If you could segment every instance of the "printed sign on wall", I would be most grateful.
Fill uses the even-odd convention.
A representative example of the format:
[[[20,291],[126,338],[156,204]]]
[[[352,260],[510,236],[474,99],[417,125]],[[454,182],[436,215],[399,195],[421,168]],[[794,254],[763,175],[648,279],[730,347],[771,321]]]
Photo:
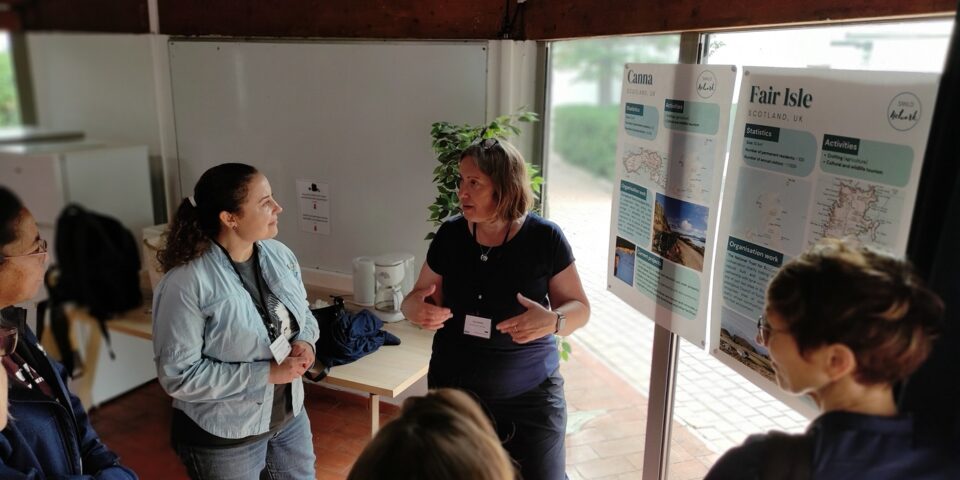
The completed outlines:
[[[302,231],[317,234],[330,235],[330,227],[329,184],[309,180],[299,179],[296,181],[299,205],[299,224]]]

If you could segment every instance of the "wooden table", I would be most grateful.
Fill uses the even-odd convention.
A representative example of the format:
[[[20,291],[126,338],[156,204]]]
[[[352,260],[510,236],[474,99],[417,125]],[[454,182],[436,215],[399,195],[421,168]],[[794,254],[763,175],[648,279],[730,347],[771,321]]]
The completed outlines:
[[[400,338],[402,344],[395,346],[383,346],[376,351],[352,363],[331,368],[330,373],[322,382],[362,391],[368,394],[371,416],[371,435],[375,434],[379,428],[379,396],[395,397],[403,392],[426,375],[432,348],[433,331],[421,329],[406,320],[397,322],[386,324],[384,329]]]
[[[433,331],[423,330],[407,321],[402,321],[385,324],[384,330],[389,331],[401,339],[401,344],[396,346],[383,346],[375,352],[349,364],[333,367],[322,383],[358,390],[367,394],[371,413],[371,436],[379,429],[379,402],[381,396],[395,398],[426,375],[432,350]],[[152,318],[145,305],[107,323],[109,330],[152,340]],[[95,373],[95,365],[88,365],[90,371],[82,378],[82,385],[78,385],[77,392],[88,397]],[[96,340],[88,343],[85,358],[97,358],[100,341],[99,328],[92,328]],[[332,294],[343,294],[322,289],[309,288],[310,298],[328,298]],[[148,302],[152,299],[152,294],[144,294]],[[355,310],[359,308],[348,303],[348,309]]]
[[[70,322],[76,325],[84,325],[87,334],[82,354],[84,369],[83,374],[72,380],[71,389],[87,410],[93,406],[93,389],[97,374],[101,346],[103,342],[99,322],[84,309],[71,306],[66,306],[65,313]],[[152,319],[148,310],[149,306],[145,305],[134,309],[125,313],[118,318],[107,321],[109,331],[122,333],[146,340],[152,340]],[[53,339],[53,335],[44,335],[42,345],[56,358],[62,358],[58,348]],[[72,343],[76,344],[76,330],[71,329]],[[153,356],[153,351],[146,351],[145,355]],[[145,299],[151,298],[145,295]]]

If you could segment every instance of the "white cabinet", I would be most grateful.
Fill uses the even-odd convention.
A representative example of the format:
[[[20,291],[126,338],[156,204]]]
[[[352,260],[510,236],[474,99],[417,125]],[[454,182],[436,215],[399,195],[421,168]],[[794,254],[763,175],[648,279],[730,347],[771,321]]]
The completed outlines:
[[[77,203],[88,209],[115,217],[137,235],[142,228],[154,224],[147,147],[112,145],[101,142],[86,140],[73,142],[32,143],[0,145],[0,183],[14,191],[31,211],[42,229],[52,231],[60,211],[69,203]]]

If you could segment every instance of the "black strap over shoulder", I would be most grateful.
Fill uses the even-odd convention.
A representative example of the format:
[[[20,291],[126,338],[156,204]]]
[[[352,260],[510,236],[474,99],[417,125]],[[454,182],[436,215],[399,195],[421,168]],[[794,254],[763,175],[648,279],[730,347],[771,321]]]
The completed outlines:
[[[760,479],[765,480],[808,480],[812,478],[813,441],[813,436],[808,433],[798,435],[775,431],[770,431],[766,443],[766,455],[762,466]]]

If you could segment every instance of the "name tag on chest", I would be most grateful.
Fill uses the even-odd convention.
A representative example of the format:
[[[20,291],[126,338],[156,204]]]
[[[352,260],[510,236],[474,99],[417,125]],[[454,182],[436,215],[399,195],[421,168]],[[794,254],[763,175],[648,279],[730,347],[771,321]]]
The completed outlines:
[[[288,357],[292,350],[290,342],[285,336],[280,336],[270,345],[270,349],[277,364],[280,364]]]
[[[492,321],[491,319],[470,315],[466,315],[464,325],[464,334],[481,338],[490,339],[492,325]]]

